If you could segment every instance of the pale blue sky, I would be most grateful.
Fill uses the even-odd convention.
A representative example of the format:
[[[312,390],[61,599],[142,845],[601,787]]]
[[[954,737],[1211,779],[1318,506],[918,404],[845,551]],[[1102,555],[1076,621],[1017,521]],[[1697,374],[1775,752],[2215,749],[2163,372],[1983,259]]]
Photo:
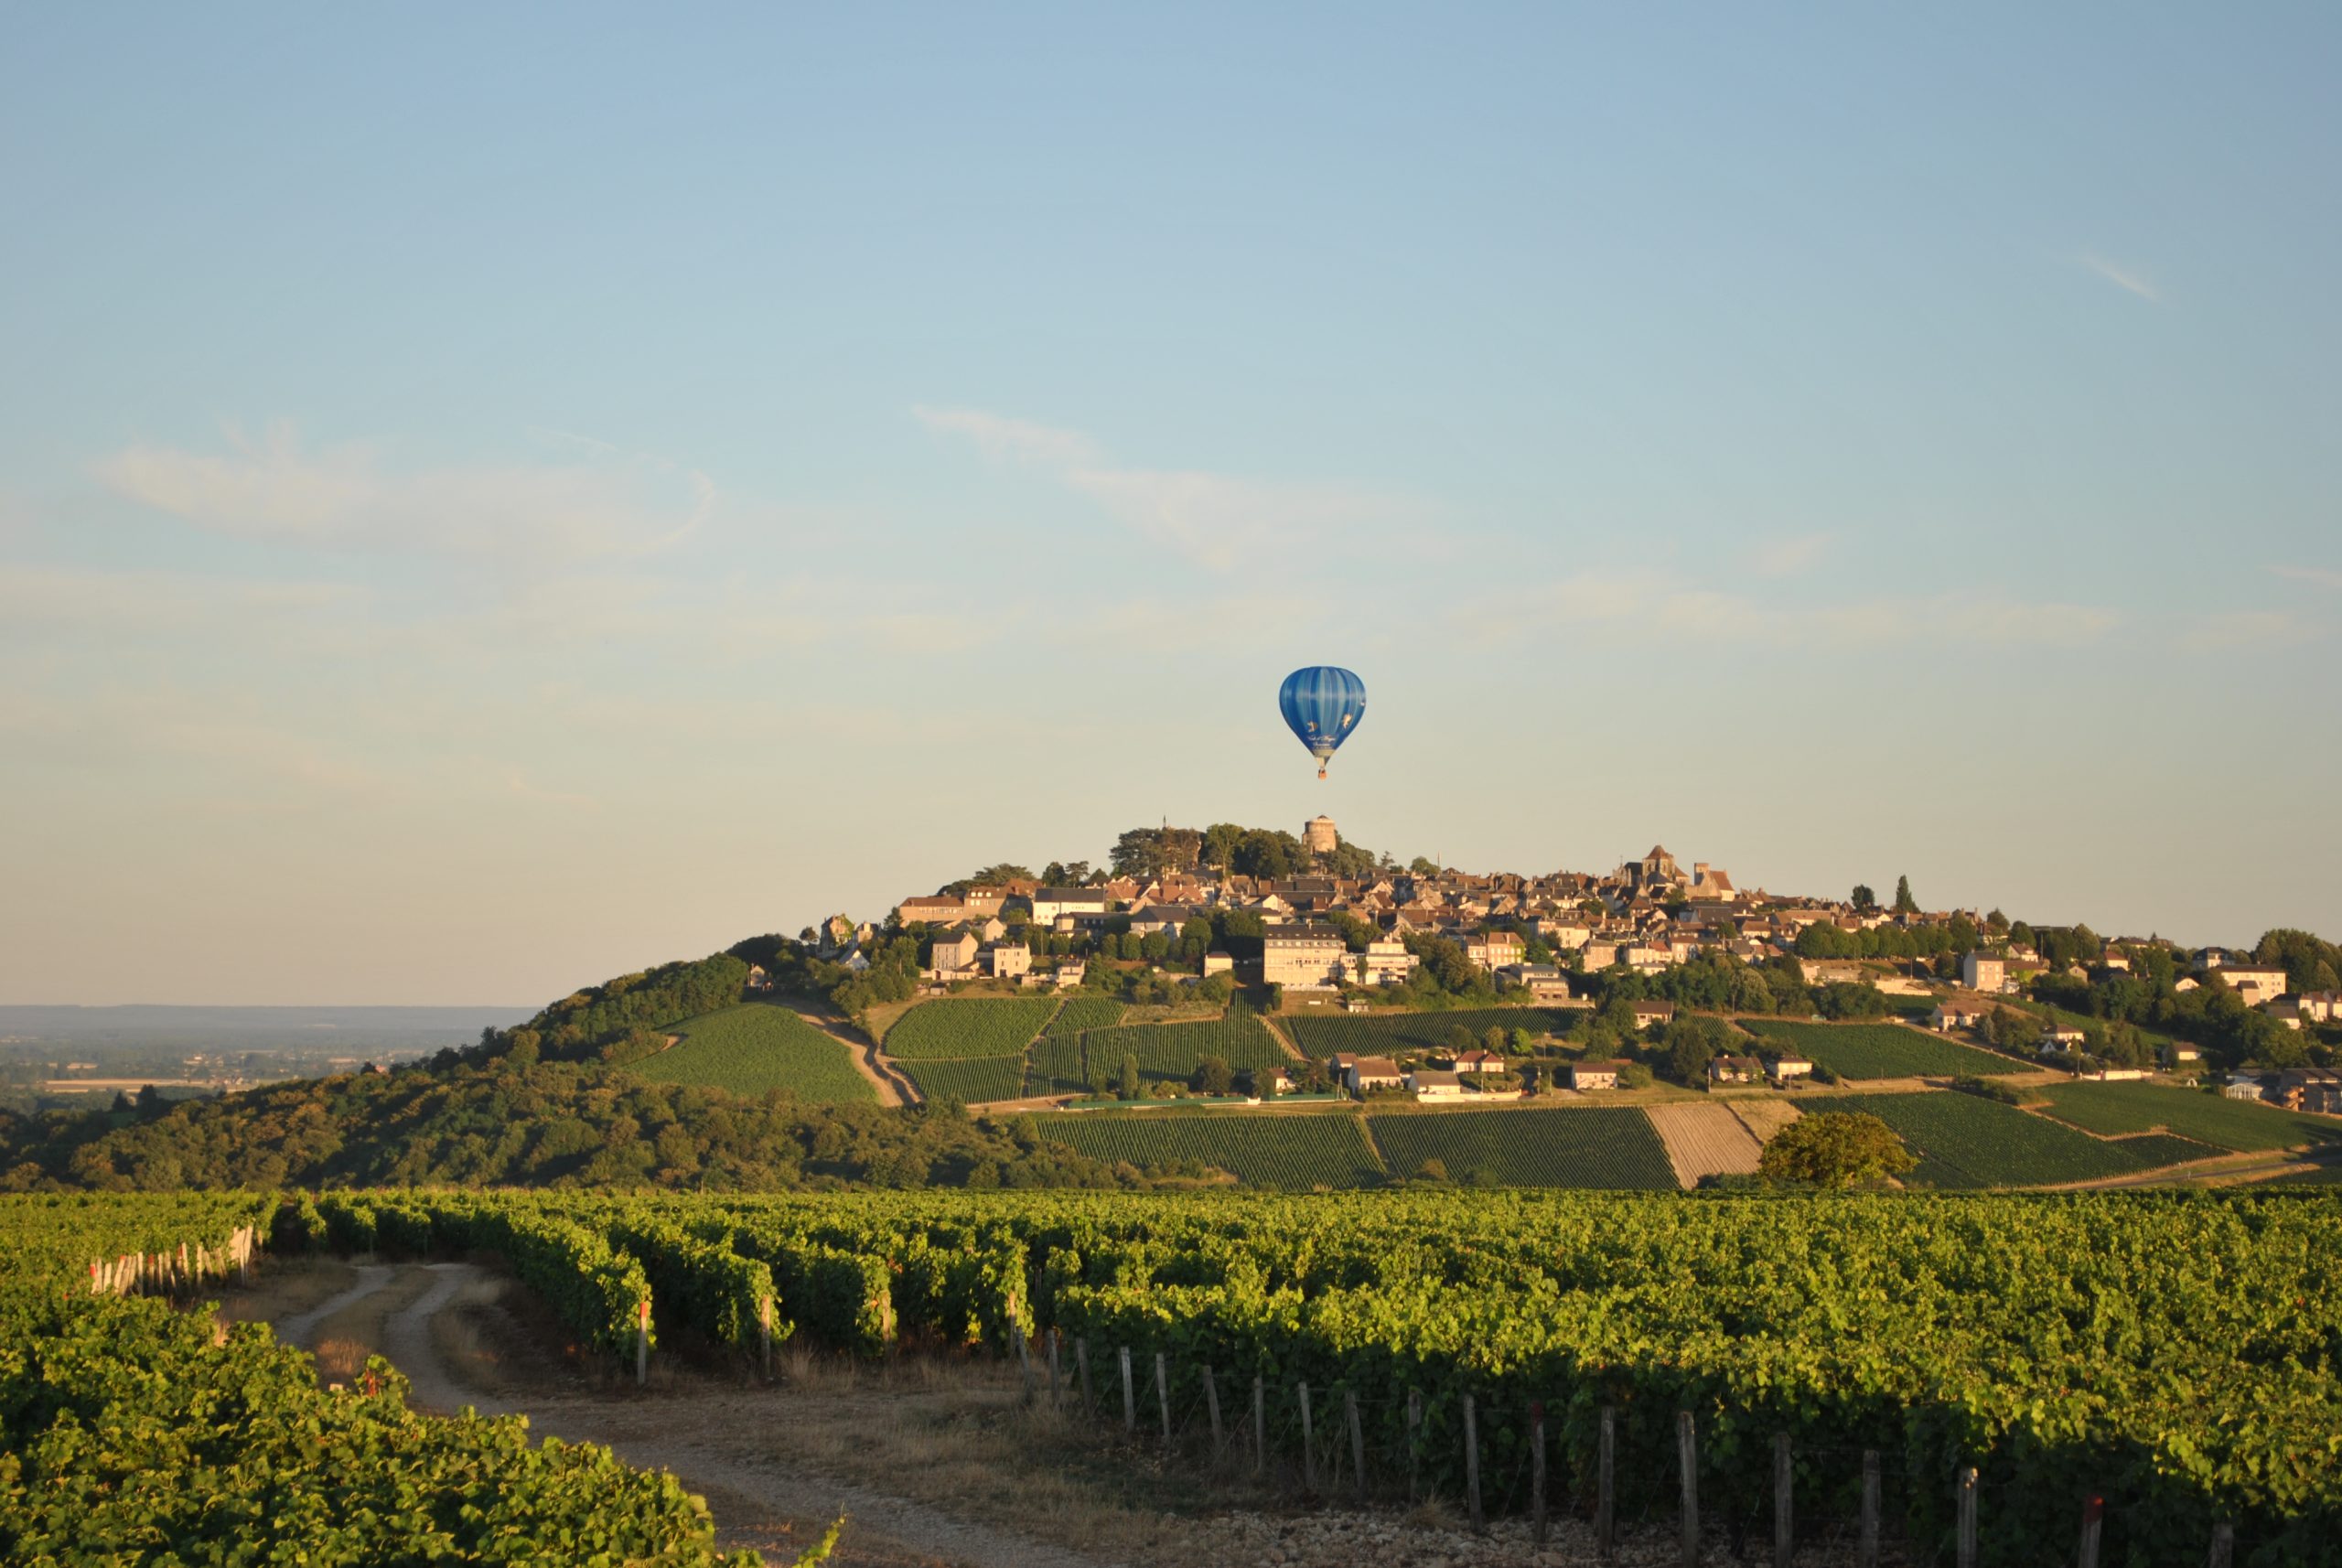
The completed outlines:
[[[2342,934],[2334,673],[2342,647],[2342,391],[2338,392],[2342,11],[2121,5],[1910,8],[1109,7],[15,7],[0,40],[0,1002],[518,1002],[843,908],[865,915],[990,859],[1100,858],[1116,829],[1163,816],[1292,825],[1325,808],[1360,843],[1481,868],[1605,868],[1657,840],[1759,886],[1833,892],[1907,871],[1924,900],[2231,941],[2283,922]],[[1366,677],[1370,715],[1322,787],[1273,708],[1286,670],[1322,660]]]

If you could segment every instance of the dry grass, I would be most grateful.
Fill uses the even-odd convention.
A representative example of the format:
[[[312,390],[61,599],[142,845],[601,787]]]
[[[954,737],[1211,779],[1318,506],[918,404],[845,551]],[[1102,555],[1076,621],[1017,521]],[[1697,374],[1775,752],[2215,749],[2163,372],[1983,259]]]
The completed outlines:
[[[430,1276],[421,1269],[403,1269],[383,1287],[322,1320],[314,1330],[313,1344],[320,1380],[329,1383],[349,1383],[363,1371],[368,1357],[383,1353],[383,1324],[391,1315],[414,1304],[430,1285]]]
[[[359,1277],[350,1263],[338,1260],[299,1257],[279,1260],[262,1254],[251,1285],[221,1284],[217,1291],[217,1316],[227,1323],[272,1322],[307,1311],[351,1286]]]
[[[1748,1097],[1728,1101],[1734,1114],[1761,1144],[1767,1142],[1782,1129],[1797,1120],[1801,1113],[1799,1106],[1784,1099]]]

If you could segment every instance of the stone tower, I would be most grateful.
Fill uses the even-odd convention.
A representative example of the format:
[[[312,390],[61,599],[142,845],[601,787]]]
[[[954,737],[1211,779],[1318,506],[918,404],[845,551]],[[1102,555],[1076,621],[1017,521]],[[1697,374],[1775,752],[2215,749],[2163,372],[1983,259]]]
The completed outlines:
[[[1337,848],[1339,843],[1337,826],[1331,818],[1321,814],[1305,822],[1303,840],[1305,849],[1314,854],[1329,854]]]

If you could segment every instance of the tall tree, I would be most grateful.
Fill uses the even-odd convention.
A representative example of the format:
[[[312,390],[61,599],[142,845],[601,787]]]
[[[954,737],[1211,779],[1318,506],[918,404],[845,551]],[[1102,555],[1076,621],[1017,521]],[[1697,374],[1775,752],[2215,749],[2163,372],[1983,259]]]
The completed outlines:
[[[1893,908],[1895,913],[1901,915],[1917,914],[1919,908],[1911,891],[1907,875],[1898,876]]]
[[[1878,907],[1874,890],[1867,884],[1856,884],[1852,890],[1851,900],[1853,908],[1858,912],[1867,914],[1875,911]]]

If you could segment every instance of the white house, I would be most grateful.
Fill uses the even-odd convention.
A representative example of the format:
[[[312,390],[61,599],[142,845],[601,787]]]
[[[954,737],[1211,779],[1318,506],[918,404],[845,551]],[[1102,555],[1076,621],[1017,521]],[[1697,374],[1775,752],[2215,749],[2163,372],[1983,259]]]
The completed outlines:
[[[933,939],[928,978],[939,981],[949,981],[973,977],[976,972],[974,966],[979,945],[973,934],[964,929]]]
[[[1567,973],[1554,965],[1523,963],[1506,966],[1498,972],[1500,986],[1509,989],[1525,989],[1535,999],[1566,1001],[1572,996]]]
[[[2257,1006],[2275,999],[2287,990],[2289,973],[2282,967],[2240,962],[2219,966],[2206,972],[2220,976],[2248,1006]]]
[[[1812,1060],[1794,1056],[1783,1056],[1767,1062],[1766,1069],[1767,1076],[1778,1085],[1786,1085],[1796,1079],[1810,1076],[1814,1069]]]
[[[1338,985],[1345,976],[1347,950],[1343,936],[1332,928],[1300,924],[1275,924],[1263,929],[1263,983],[1282,985],[1290,990],[1327,990]]]
[[[1033,921],[1047,927],[1053,927],[1060,916],[1077,914],[1105,914],[1109,902],[1106,893],[1099,888],[1059,888],[1041,887],[1031,896]]]
[[[1970,991],[2001,994],[2008,989],[2006,962],[2003,958],[1980,951],[1971,951],[1962,956],[1961,963],[1961,985]]]
[[[1465,1091],[1456,1072],[1427,1069],[1419,1069],[1406,1075],[1404,1085],[1421,1100],[1461,1099]]]
[[[1364,953],[1357,955],[1358,983],[1378,985],[1397,985],[1405,983],[1413,972],[1417,961],[1402,941],[1392,938],[1370,940]]]
[[[1619,1064],[1614,1061],[1582,1061],[1570,1064],[1567,1069],[1569,1087],[1578,1090],[1608,1090],[1617,1088]]]
[[[1991,1010],[1980,1000],[1954,997],[1941,1001],[1930,1015],[1930,1026],[1939,1032],[1958,1028],[1974,1027],[1982,1022]]]

